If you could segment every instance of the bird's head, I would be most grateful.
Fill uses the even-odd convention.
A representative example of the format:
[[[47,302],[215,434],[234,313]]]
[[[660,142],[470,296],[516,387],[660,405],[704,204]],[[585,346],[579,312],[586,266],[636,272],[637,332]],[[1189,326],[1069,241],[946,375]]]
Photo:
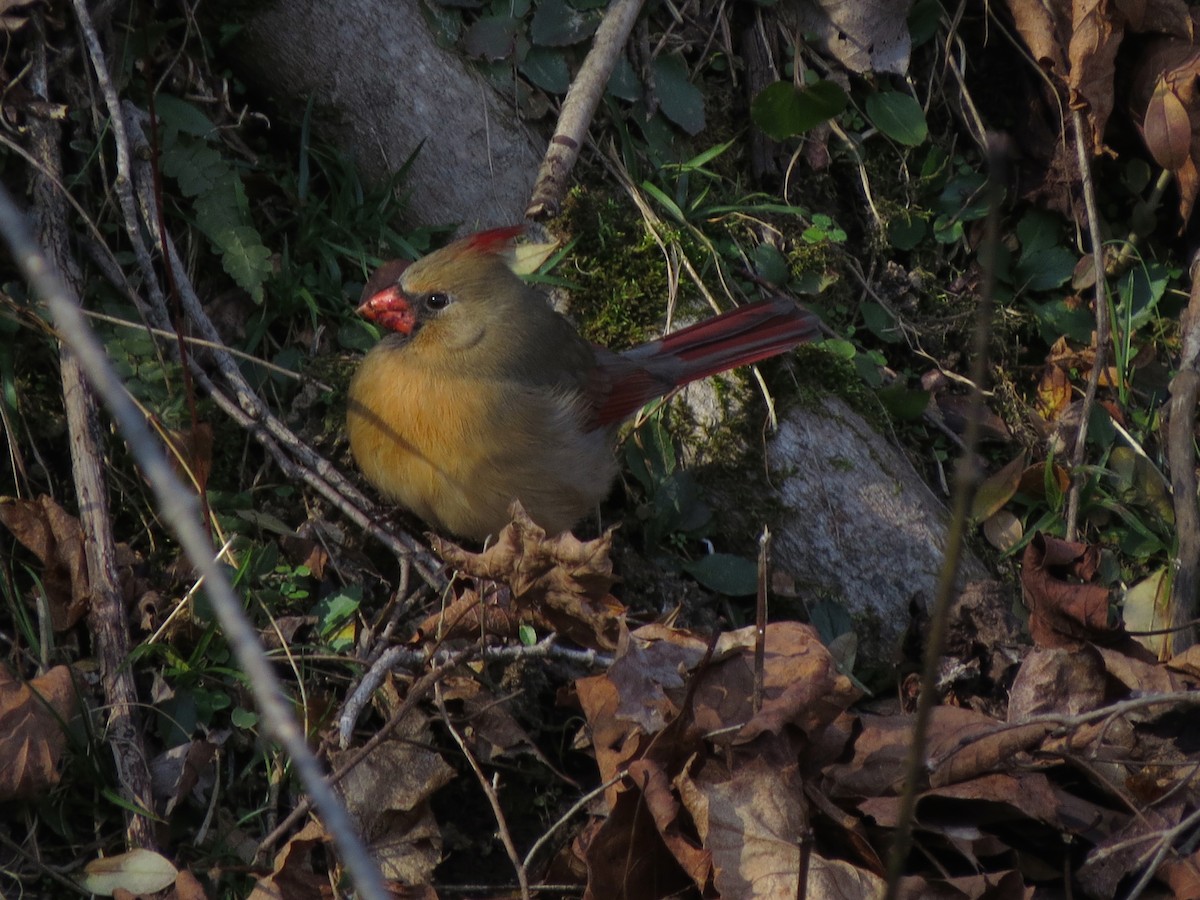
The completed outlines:
[[[411,338],[426,329],[438,335],[437,341],[463,348],[476,340],[490,319],[503,314],[501,300],[522,290],[522,283],[509,267],[514,239],[524,232],[523,225],[480,232],[458,240],[415,262],[395,260],[386,263],[374,272],[364,288],[358,313],[386,330]]]

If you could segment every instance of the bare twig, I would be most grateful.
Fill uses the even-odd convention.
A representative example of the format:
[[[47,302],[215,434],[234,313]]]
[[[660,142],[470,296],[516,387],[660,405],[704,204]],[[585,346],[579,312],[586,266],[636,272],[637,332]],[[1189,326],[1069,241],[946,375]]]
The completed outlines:
[[[611,778],[582,796],[554,823],[543,834],[530,848],[523,861],[523,866],[527,871],[531,866],[537,854],[553,835],[575,815],[584,809],[597,797],[601,795],[611,787],[626,778],[628,774],[628,769],[621,769]]]
[[[298,478],[314,489],[351,521],[389,548],[404,565],[413,564],[421,576],[432,586],[440,587],[439,565],[426,548],[409,535],[394,533],[380,526],[375,505],[327,460],[309,446],[281,421],[250,386],[205,311],[193,287],[171,238],[160,234],[153,198],[153,178],[149,161],[139,161],[135,167],[133,184],[141,209],[142,221],[149,232],[164,248],[182,306],[189,319],[209,346],[211,358],[233,394],[231,398],[244,414],[237,419],[272,455],[291,477]],[[130,103],[124,103],[123,108],[127,118],[124,126],[140,156],[149,149],[141,124],[144,114]],[[157,308],[157,318],[165,318],[165,304],[160,293],[151,300]]]
[[[520,890],[522,900],[530,900],[531,895],[528,882],[528,876],[524,863],[518,853],[494,784],[489,780],[458,730],[454,725],[446,708],[439,683],[435,688],[435,700],[442,719],[452,738],[458,746],[478,780],[491,807],[497,824],[498,834],[514,868]]]
[[[447,672],[473,657],[476,651],[469,649],[447,656],[443,659],[435,658],[435,665],[411,685],[403,702],[386,723],[363,745],[342,761],[338,769],[328,776],[327,786],[331,788],[381,744],[417,704],[425,697]],[[259,843],[256,854],[260,858],[280,839],[311,811],[315,801],[305,797],[287,817]]]
[[[756,623],[754,657],[754,675],[752,705],[753,712],[756,716],[761,711],[764,689],[765,663],[765,640],[768,616],[767,603],[767,587],[771,542],[771,532],[765,525],[759,539],[759,548],[757,572]]]
[[[1181,317],[1182,349],[1179,370],[1169,385],[1170,395],[1167,444],[1175,518],[1177,547],[1174,561],[1169,612],[1169,626],[1174,630],[1166,640],[1170,655],[1176,655],[1195,643],[1196,631],[1192,623],[1200,612],[1197,602],[1198,572],[1200,565],[1200,512],[1197,508],[1197,483],[1193,445],[1197,399],[1200,394],[1200,255],[1192,259],[1190,300]]]
[[[1005,181],[1006,150],[994,136],[988,143],[988,187],[989,211],[980,259],[982,279],[974,338],[971,379],[974,386],[968,411],[963,452],[955,469],[954,504],[943,563],[940,571],[924,653],[920,690],[906,766],[903,791],[888,862],[888,878],[885,900],[896,900],[911,841],[912,822],[920,787],[927,782],[929,769],[926,757],[926,737],[933,707],[936,701],[938,668],[949,627],[950,612],[965,535],[970,506],[979,478],[975,452],[979,444],[984,403],[980,388],[988,373],[987,351],[990,333],[1000,211]]]
[[[207,590],[225,635],[246,676],[268,731],[285,747],[300,778],[321,812],[324,822],[362,896],[375,900],[388,897],[381,875],[357,835],[344,808],[325,781],[320,766],[291,714],[275,672],[257,641],[256,632],[243,613],[226,574],[213,558],[211,542],[198,520],[195,496],[174,475],[160,446],[113,371],[102,348],[33,239],[22,216],[6,190],[0,187],[0,230],[25,278],[32,284],[34,294],[46,302],[61,336],[79,361],[91,385],[106,403],[154,493],[161,518],[173,531],[190,563],[207,583]]]
[[[60,342],[60,367],[74,479],[83,534],[91,594],[88,619],[100,669],[108,716],[107,739],[116,765],[121,793],[131,809],[145,810],[144,814],[127,813],[127,841],[132,847],[151,848],[157,846],[149,813],[154,807],[148,759],[142,737],[140,706],[132,671],[125,665],[131,645],[117,565],[101,432],[95,396],[88,387],[79,361],[64,342]],[[78,270],[68,252],[65,194],[58,189],[61,184],[60,127],[51,119],[32,119],[30,131],[36,154],[49,176],[35,175],[33,186],[41,240],[56,268],[65,274],[71,286],[62,298],[79,309]],[[33,86],[44,96],[48,96],[45,42],[36,44]],[[44,24],[40,12],[35,15],[39,28]]]
[[[574,165],[599,101],[607,85],[616,62],[645,0],[616,0],[609,7],[595,34],[593,44],[566,95],[555,133],[551,140],[537,177],[531,199],[525,214],[528,218],[537,219],[551,217],[557,214],[566,191],[567,179]]]
[[[1088,131],[1081,110],[1072,110],[1073,131],[1088,222],[1088,228],[1095,273],[1096,341],[1095,356],[1089,376],[1081,411],[1079,425],[1072,456],[1072,482],[1069,490],[1066,526],[1066,539],[1073,542],[1076,538],[1080,498],[1083,485],[1081,474],[1085,454],[1090,415],[1094,407],[1100,377],[1107,364],[1107,354],[1110,337],[1109,300],[1103,258],[1104,250],[1099,223],[1099,215],[1090,163]]]

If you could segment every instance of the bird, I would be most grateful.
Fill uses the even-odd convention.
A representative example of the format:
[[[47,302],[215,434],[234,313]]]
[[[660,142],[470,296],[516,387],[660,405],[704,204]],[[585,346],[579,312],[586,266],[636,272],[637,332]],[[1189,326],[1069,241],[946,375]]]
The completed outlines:
[[[510,508],[515,499],[549,536],[565,533],[605,499],[618,472],[614,446],[619,426],[647,403],[697,379],[776,356],[820,334],[819,318],[790,299],[779,297],[747,304],[620,353],[589,342],[510,266],[516,240],[526,229],[520,225],[479,232],[459,239],[413,262],[395,260],[382,264],[366,282],[357,312],[385,332],[353,374],[347,396],[347,429],[351,453],[366,480],[386,499],[412,512],[438,532],[482,542],[511,522]]]

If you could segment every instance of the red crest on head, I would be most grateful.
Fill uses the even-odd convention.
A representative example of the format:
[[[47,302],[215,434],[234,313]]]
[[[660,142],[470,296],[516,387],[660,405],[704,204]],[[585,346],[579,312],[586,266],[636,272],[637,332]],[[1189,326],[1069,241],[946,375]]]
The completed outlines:
[[[510,249],[514,240],[525,232],[526,228],[523,224],[492,229],[474,234],[461,239],[463,252],[484,253],[504,253]]]

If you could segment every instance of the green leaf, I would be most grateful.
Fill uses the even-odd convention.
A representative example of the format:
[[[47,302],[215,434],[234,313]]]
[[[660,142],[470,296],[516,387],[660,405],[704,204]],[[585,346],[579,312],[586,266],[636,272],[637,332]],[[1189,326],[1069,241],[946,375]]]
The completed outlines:
[[[211,120],[197,107],[183,100],[168,94],[157,94],[154,100],[154,107],[163,129],[163,139],[165,144],[168,134],[182,133],[206,139],[214,137],[216,129]]]
[[[534,646],[537,642],[537,636],[535,630],[531,625],[523,624],[518,627],[518,638],[522,645],[527,646]]]
[[[636,72],[624,53],[618,56],[617,61],[606,88],[608,94],[626,102],[635,102],[642,97],[643,89],[641,81]]]
[[[221,255],[223,269],[230,275],[237,284],[249,293],[255,303],[261,304],[264,299],[263,285],[271,273],[270,250],[263,245],[259,233],[252,226],[244,225],[224,230],[212,238],[216,248]]]
[[[1044,291],[1059,287],[1070,279],[1078,261],[1078,255],[1067,247],[1055,246],[1029,254],[1023,254],[1014,267],[1013,274],[1015,285],[1033,291]]]
[[[916,0],[910,10],[907,21],[912,48],[916,49],[935,35],[943,12],[941,3],[937,0]]]
[[[1154,262],[1131,270],[1120,283],[1119,290],[1118,314],[1122,323],[1131,330],[1137,330],[1149,322],[1154,316],[1156,308],[1166,292],[1170,279],[1170,271],[1162,264]]]
[[[687,67],[681,55],[671,54],[657,56],[652,64],[661,110],[666,117],[691,135],[697,134],[706,127],[702,93],[689,81]]]
[[[951,179],[944,187],[935,204],[936,209],[945,215],[954,217],[959,224],[980,219],[987,215],[988,209],[984,189],[986,178],[983,174],[976,172],[966,172]]]
[[[1041,335],[1048,345],[1053,343],[1060,336],[1065,336],[1074,341],[1085,345],[1090,341],[1095,322],[1094,316],[1085,308],[1069,308],[1063,300],[1053,300],[1044,304],[1029,303],[1039,321]]]
[[[1063,228],[1063,222],[1060,217],[1041,210],[1031,210],[1023,216],[1016,229],[1021,248],[1023,254],[1048,249],[1059,244]]]
[[[892,343],[900,342],[902,338],[902,332],[893,315],[882,306],[874,301],[868,300],[862,303],[859,310],[865,327],[874,335],[885,342]]]
[[[908,210],[892,217],[887,223],[887,236],[889,241],[894,248],[905,251],[909,251],[917,247],[927,234],[928,228],[924,218]]]
[[[246,709],[242,707],[236,707],[231,713],[231,720],[233,725],[242,729],[249,729],[255,727],[258,722],[258,716],[254,711]]]
[[[562,47],[574,44],[592,36],[599,22],[595,15],[582,12],[572,7],[562,0],[541,0],[534,14],[530,28],[530,39],[534,45]]]
[[[752,118],[756,125],[772,138],[780,141],[805,132],[833,118],[845,109],[848,99],[841,87],[831,81],[819,81],[798,90],[791,82],[780,81],[766,87],[754,98],[751,108]]]
[[[557,94],[565,94],[570,85],[570,72],[565,58],[561,52],[541,47],[533,47],[526,56],[519,70],[536,86],[550,93]]]
[[[866,100],[866,111],[873,124],[883,133],[899,143],[909,146],[918,146],[928,138],[928,129],[921,106],[913,97],[905,93],[893,91],[886,91],[872,94]]]
[[[223,159],[217,150],[191,138],[164,142],[161,160],[164,174],[175,180],[182,194],[192,199],[206,193],[223,180],[231,170],[227,161]]]
[[[878,397],[884,406],[892,416],[901,421],[914,421],[920,419],[929,405],[929,392],[921,390],[910,389],[902,384],[898,383],[880,389],[876,392]]]
[[[516,49],[517,37],[521,24],[518,20],[506,15],[500,16],[495,15],[478,18],[470,27],[464,37],[464,49],[468,55],[488,60],[500,60],[510,58]]]
[[[772,244],[764,242],[755,249],[753,256],[754,267],[757,274],[763,279],[771,284],[779,286],[786,285],[790,277],[790,271],[786,260],[777,248]]]
[[[338,629],[351,616],[358,610],[361,602],[361,586],[353,585],[326,597],[316,604],[312,612],[318,618],[318,630],[323,637],[327,637]]]
[[[757,593],[758,575],[757,563],[753,560],[729,554],[713,553],[694,561],[683,564],[683,569],[704,586],[721,594],[732,597],[753,595]]]

